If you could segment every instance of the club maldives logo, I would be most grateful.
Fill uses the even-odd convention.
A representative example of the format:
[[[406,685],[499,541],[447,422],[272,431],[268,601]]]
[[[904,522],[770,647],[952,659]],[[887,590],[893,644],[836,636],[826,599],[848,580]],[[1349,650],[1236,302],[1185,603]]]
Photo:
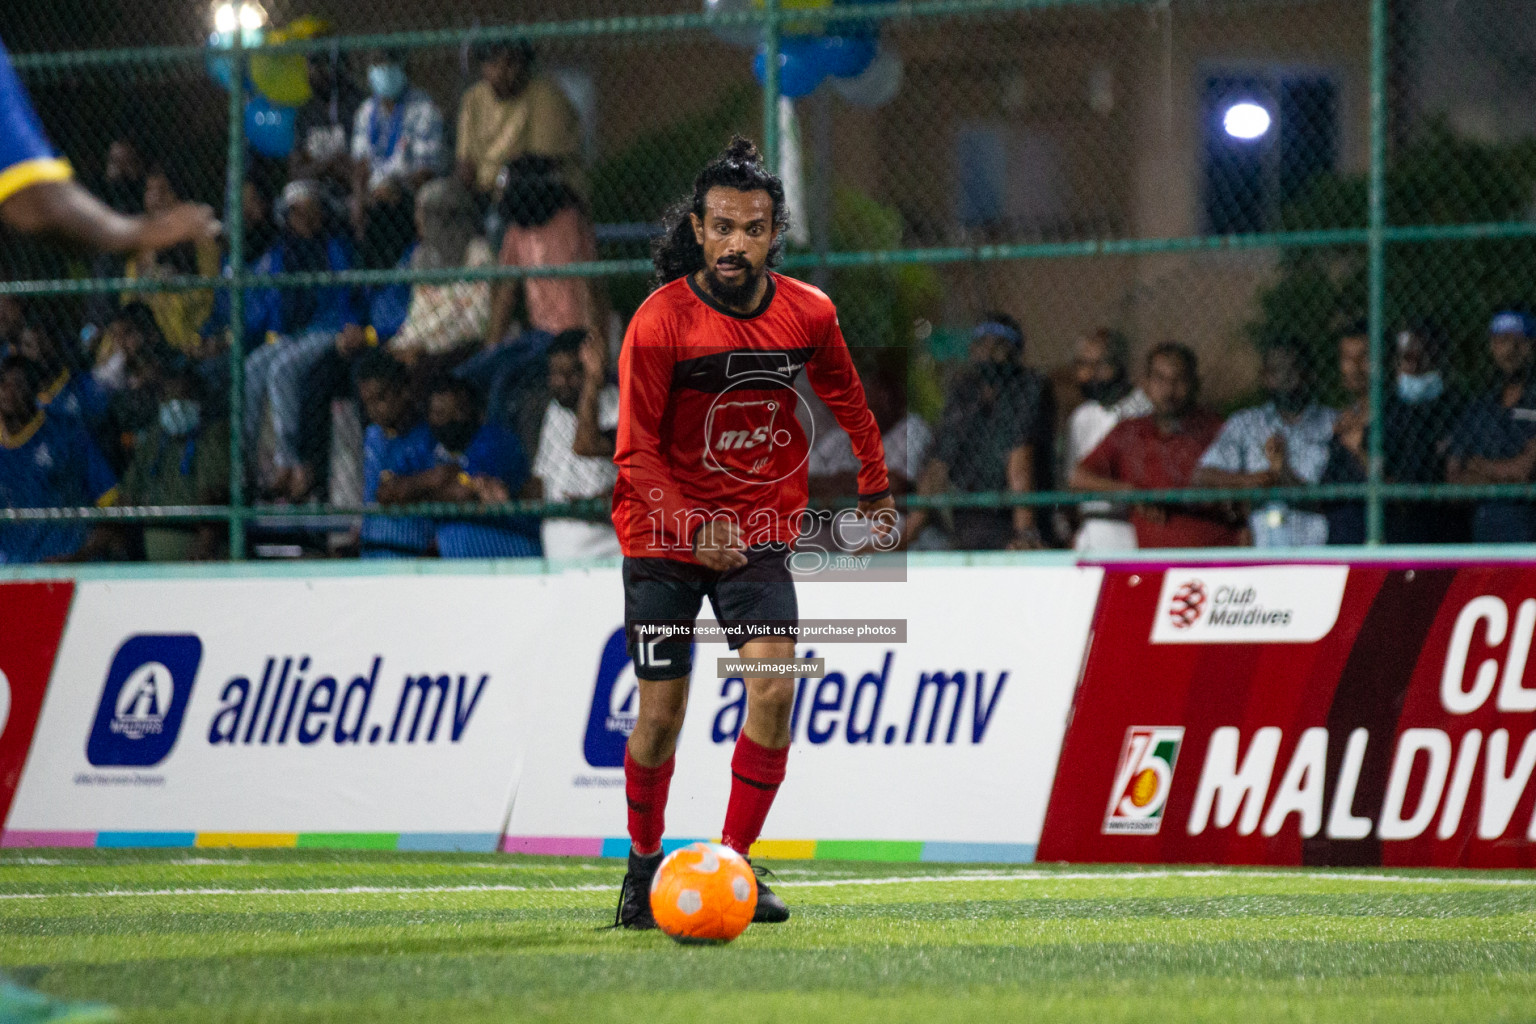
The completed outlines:
[[[1266,566],[1219,568],[1168,568],[1164,573],[1149,640],[1154,644],[1313,643],[1328,635],[1337,619],[1350,569],[1342,565]]]
[[[1178,587],[1169,605],[1168,614],[1170,620],[1176,629],[1187,629],[1199,619],[1207,600],[1207,590],[1200,580],[1189,580]]]
[[[168,756],[177,738],[201,658],[202,644],[196,635],[136,635],[122,642],[110,666],[87,747],[87,758],[95,767],[156,765]]]
[[[1102,830],[1106,834],[1155,835],[1159,830],[1170,791],[1184,732],[1183,727],[1157,727],[1135,726],[1127,730]]]

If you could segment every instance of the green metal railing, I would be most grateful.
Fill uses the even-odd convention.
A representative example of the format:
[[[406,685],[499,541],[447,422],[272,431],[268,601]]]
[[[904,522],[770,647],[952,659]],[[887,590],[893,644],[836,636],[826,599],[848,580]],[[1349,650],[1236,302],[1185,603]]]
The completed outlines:
[[[1185,504],[1219,501],[1364,501],[1369,544],[1382,542],[1384,503],[1404,499],[1443,501],[1536,497],[1536,485],[1432,486],[1388,483],[1383,477],[1383,422],[1387,255],[1392,244],[1536,238],[1536,222],[1388,225],[1388,0],[1369,0],[1370,70],[1368,205],[1365,226],[1213,236],[1097,239],[1074,241],[794,253],[783,264],[792,270],[970,263],[1320,247],[1363,247],[1367,253],[1367,290],[1371,362],[1368,478],[1365,483],[1265,489],[1187,489],[1099,494],[1079,492],[953,494],[907,499],[911,509],[1067,505],[1100,498],[1125,503]],[[760,29],[766,53],[761,148],[771,167],[778,162],[779,51],[785,23],[849,18],[848,8],[784,10],[779,0],[766,0],[753,12],[714,16],[687,14],[578,19],[470,29],[352,35],[247,48],[235,32],[228,108],[229,138],[225,196],[231,273],[224,278],[176,277],[161,280],[65,279],[0,282],[0,295],[73,296],[95,293],[224,289],[230,296],[231,324],[242,324],[245,288],[473,280],[504,281],[541,277],[611,277],[649,273],[649,261],[628,258],[542,267],[499,266],[450,270],[373,270],[326,274],[253,275],[244,263],[241,191],[245,173],[244,74],[252,54],[304,54],[384,48],[408,50],[506,40],[541,41],[648,35],[659,37],[735,25]],[[247,524],[257,517],[298,519],[344,514],[497,516],[515,513],[601,514],[601,501],[564,504],[521,501],[499,506],[273,507],[250,504],[245,495],[241,424],[243,363],[239,344],[231,346],[231,504],[227,507],[124,507],[104,509],[0,509],[0,521],[64,520],[147,523],[222,520],[228,523],[231,559],[245,558]],[[918,0],[858,6],[859,20],[889,22],[1068,9],[1149,7],[1147,0]],[[13,55],[18,71],[37,73],[202,61],[205,49],[183,46]]]

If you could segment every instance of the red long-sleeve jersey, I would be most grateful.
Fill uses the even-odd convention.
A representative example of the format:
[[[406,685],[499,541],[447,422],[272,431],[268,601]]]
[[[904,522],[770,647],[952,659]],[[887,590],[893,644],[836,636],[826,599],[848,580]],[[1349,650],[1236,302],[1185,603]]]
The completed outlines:
[[[810,284],[769,272],[766,296],[753,314],[736,314],[725,309],[695,285],[690,274],[658,289],[642,304],[628,327],[619,362],[620,414],[614,461],[619,469],[611,516],[625,556],[695,561],[691,540],[698,527],[714,516],[734,519],[746,544],[793,543],[800,535],[808,499],[807,466],[809,443],[796,415],[799,400],[792,384],[801,370],[850,437],[861,466],[858,482],[861,499],[879,498],[889,492],[883,445],[829,298]]]

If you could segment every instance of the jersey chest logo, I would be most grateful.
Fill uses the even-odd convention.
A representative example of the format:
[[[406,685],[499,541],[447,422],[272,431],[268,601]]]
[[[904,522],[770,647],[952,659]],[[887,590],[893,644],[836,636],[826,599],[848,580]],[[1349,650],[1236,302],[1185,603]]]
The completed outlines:
[[[718,402],[710,408],[705,424],[706,444],[704,454],[705,465],[713,470],[757,478],[771,467],[775,451],[789,444],[793,433],[777,421],[783,410],[783,404],[775,399]]]

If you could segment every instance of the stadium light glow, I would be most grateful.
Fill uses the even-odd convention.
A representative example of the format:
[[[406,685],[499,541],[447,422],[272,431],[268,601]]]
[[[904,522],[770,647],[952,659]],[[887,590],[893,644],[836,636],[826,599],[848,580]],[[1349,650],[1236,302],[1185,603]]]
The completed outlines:
[[[249,1],[240,3],[237,12],[235,4],[227,1],[215,4],[213,15],[214,27],[217,32],[228,34],[234,31],[238,20],[239,25],[248,32],[261,28],[266,24],[268,16],[261,4]]]
[[[1252,141],[1263,137],[1269,130],[1272,124],[1272,118],[1268,110],[1260,104],[1249,101],[1242,101],[1233,104],[1227,108],[1223,116],[1223,127],[1227,134],[1233,138],[1245,141]]]

